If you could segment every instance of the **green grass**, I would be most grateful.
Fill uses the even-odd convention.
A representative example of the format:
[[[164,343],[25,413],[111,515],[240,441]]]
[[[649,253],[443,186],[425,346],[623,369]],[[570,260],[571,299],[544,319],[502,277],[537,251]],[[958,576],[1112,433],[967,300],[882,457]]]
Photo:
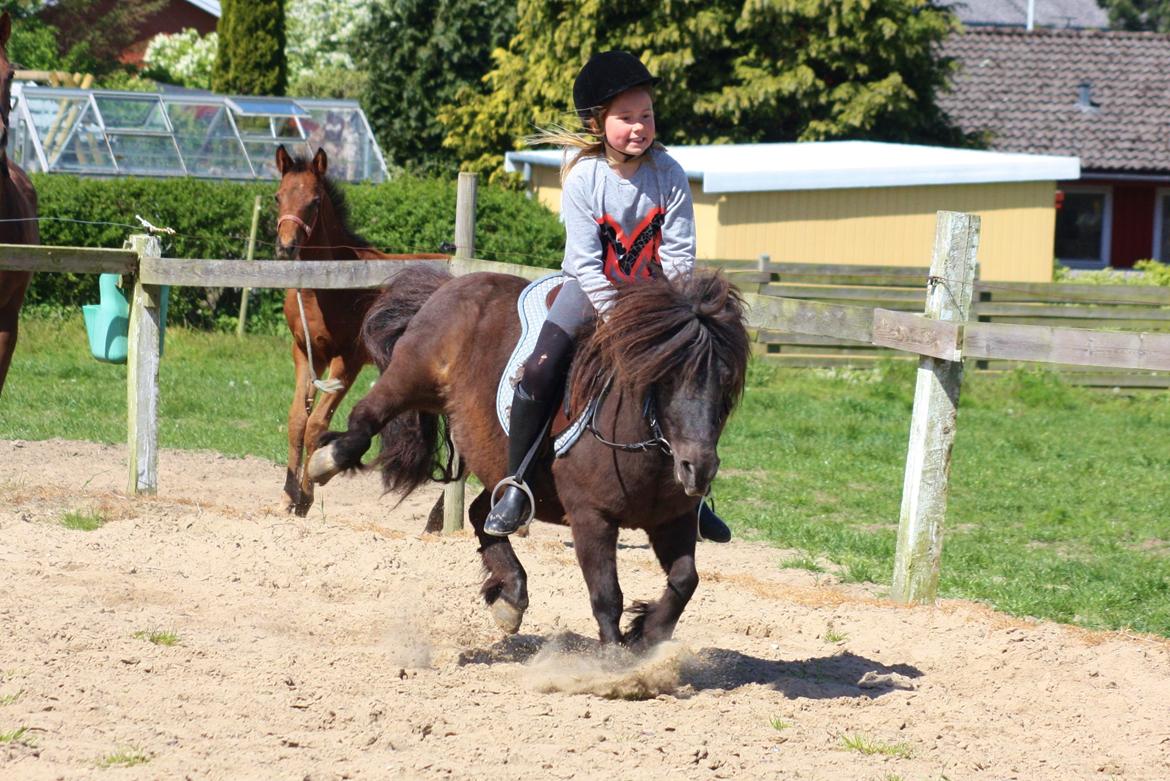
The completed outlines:
[[[911,748],[908,743],[888,744],[879,742],[868,736],[857,734],[849,734],[842,736],[841,747],[860,752],[866,755],[879,755],[907,759],[911,758],[912,754]]]
[[[151,758],[145,753],[136,749],[125,749],[106,756],[98,760],[96,764],[101,768],[124,767],[130,767],[147,763]]]
[[[29,728],[21,727],[12,731],[6,732],[0,732],[0,744],[9,744],[22,743],[29,744],[30,738],[26,737]]]
[[[1006,612],[1101,628],[1170,634],[1170,494],[1164,483],[1170,466],[1170,394],[1114,394],[1069,387],[1051,373],[1036,371],[994,376],[969,372],[964,384],[953,456],[940,585],[941,596],[980,600]],[[914,386],[914,364],[891,363],[870,371],[783,370],[753,362],[743,404],[730,423],[720,447],[723,466],[715,487],[720,511],[741,538],[756,536],[801,553],[776,565],[829,570],[837,579],[890,584]],[[167,448],[210,449],[232,456],[255,455],[281,464],[287,455],[286,419],[293,386],[288,336],[249,336],[241,341],[232,336],[169,328],[161,372],[160,445]],[[126,367],[101,364],[88,357],[81,317],[51,319],[26,317],[0,412],[0,438],[33,440],[55,437],[125,444]],[[336,416],[336,428],[376,376],[368,366]]]
[[[133,633],[132,637],[146,640],[152,644],[164,646],[173,646],[178,644],[180,639],[176,632],[169,630],[144,630]]]
[[[105,517],[99,512],[68,511],[61,516],[60,523],[67,528],[75,530],[86,531],[92,531],[101,527],[106,521]]]
[[[3,706],[13,704],[19,701],[24,694],[24,690],[19,690],[17,692],[5,695],[0,695],[0,706]]]
[[[783,731],[792,727],[793,723],[785,720],[779,717],[773,717],[769,722],[771,727],[778,732]]]
[[[823,637],[826,643],[833,644],[842,643],[848,639],[848,635],[839,631],[830,623],[827,627]]]

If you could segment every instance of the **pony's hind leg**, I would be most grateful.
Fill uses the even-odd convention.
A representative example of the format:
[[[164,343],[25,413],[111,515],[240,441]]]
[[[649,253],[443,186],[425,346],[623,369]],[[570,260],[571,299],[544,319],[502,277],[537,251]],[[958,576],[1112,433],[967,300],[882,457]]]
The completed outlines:
[[[519,630],[525,612],[528,606],[527,579],[525,570],[519,561],[507,537],[498,537],[486,534],[483,529],[485,520],[490,509],[490,491],[484,490],[473,500],[467,512],[480,544],[479,550],[487,574],[481,592],[498,626],[507,633],[514,634]]]
[[[667,575],[667,586],[657,602],[638,604],[633,612],[638,613],[623,637],[626,644],[636,648],[649,647],[671,638],[677,622],[696,589],[699,581],[695,560],[697,513],[692,511],[672,521],[648,531],[650,542],[661,566]]]
[[[595,511],[572,513],[570,523],[575,550],[589,593],[592,611],[599,628],[599,636],[602,643],[613,644],[623,641],[619,626],[623,605],[623,596],[618,579],[616,561],[618,527]]]
[[[308,467],[309,479],[322,486],[340,472],[361,468],[362,457],[370,447],[373,437],[398,415],[410,409],[414,394],[422,381],[407,360],[402,363],[393,362],[385,369],[368,394],[355,405],[348,418],[346,432],[324,432],[316,443],[317,449],[309,460]]]

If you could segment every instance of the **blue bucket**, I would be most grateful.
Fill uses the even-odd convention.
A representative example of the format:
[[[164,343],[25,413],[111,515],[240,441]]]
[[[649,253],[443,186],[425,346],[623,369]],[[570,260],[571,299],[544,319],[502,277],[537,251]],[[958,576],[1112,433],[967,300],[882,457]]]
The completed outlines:
[[[82,308],[91,354],[99,361],[120,364],[126,364],[128,353],[129,304],[125,295],[118,285],[120,274],[100,274],[99,279],[100,303],[96,305],[86,305]],[[161,295],[160,318],[160,356],[163,350],[169,295],[169,286],[163,286]]]

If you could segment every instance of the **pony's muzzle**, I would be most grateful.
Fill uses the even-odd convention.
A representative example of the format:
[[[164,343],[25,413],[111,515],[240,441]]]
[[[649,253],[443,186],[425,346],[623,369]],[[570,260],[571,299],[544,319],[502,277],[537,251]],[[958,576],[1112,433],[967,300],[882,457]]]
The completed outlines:
[[[294,259],[298,246],[294,243],[284,243],[278,240],[274,252],[276,259],[283,260],[287,260]]]
[[[679,451],[676,446],[676,454],[675,467],[676,476],[687,495],[698,497],[706,495],[714,478],[717,473],[720,462],[719,457],[712,452],[695,452]]]

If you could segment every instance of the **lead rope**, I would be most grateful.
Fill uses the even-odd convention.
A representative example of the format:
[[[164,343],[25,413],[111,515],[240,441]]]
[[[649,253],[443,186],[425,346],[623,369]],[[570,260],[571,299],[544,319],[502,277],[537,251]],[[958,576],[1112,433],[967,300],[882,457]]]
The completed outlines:
[[[298,307],[304,333],[309,373],[312,385],[322,392],[333,393],[344,389],[345,385],[333,377],[328,380],[320,380],[315,371],[312,353],[311,338],[303,305],[302,290],[298,288],[296,292]]]
[[[327,380],[321,380],[316,373],[312,354],[311,337],[308,326],[303,303],[302,289],[297,288],[296,293],[298,308],[304,334],[309,373],[312,386],[325,393],[334,393],[344,389],[345,385],[335,378]],[[304,230],[307,242],[312,232],[312,226],[307,225],[301,218],[293,214],[283,214],[278,220],[277,225],[278,231],[281,224],[286,221],[294,222]]]

